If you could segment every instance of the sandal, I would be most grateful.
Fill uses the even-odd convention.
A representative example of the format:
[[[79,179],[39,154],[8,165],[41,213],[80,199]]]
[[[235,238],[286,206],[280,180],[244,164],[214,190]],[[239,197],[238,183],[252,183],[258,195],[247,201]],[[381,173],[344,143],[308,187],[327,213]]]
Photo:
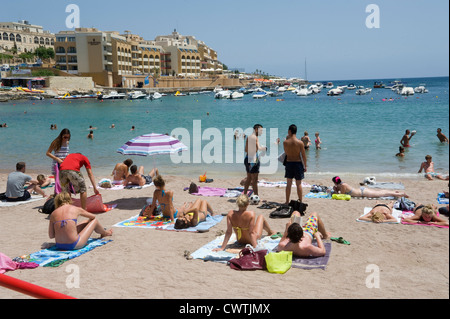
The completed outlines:
[[[281,238],[284,236],[279,232],[277,232],[277,233],[269,237],[272,239],[276,239]]]
[[[350,245],[350,242],[346,240],[342,237],[338,237],[340,238],[329,238],[333,241],[335,241],[341,244]]]

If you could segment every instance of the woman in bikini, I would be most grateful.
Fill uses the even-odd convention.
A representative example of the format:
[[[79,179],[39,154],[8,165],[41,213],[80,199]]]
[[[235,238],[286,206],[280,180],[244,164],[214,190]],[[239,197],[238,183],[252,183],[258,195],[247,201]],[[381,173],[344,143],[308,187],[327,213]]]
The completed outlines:
[[[234,229],[238,243],[244,245],[249,244],[256,248],[257,242],[261,237],[264,229],[270,236],[275,234],[265,219],[262,215],[256,217],[255,212],[247,210],[249,203],[248,195],[242,194],[237,199],[238,210],[231,210],[227,216],[227,229],[223,243],[220,248],[215,249],[212,251],[221,251],[225,250]]]
[[[415,208],[414,213],[415,215],[412,217],[403,219],[404,222],[411,223],[418,223],[435,225],[444,226],[449,226],[449,222],[437,216],[437,207],[434,205],[424,205],[420,204]]]
[[[360,187],[360,190],[352,187],[346,183],[342,182],[340,177],[337,176],[331,179],[335,185],[333,189],[336,193],[349,195],[353,197],[365,197],[369,198],[392,197],[403,197],[408,198],[409,196],[404,192],[399,191],[395,190],[386,190],[372,189],[364,187]]]
[[[56,165],[60,165],[69,154],[69,143],[71,138],[71,134],[69,129],[63,129],[60,133],[58,137],[52,142],[46,154],[46,156],[53,160],[51,169],[54,176],[56,172]]]
[[[87,243],[93,232],[95,232],[101,236],[101,238],[112,236],[113,232],[112,230],[105,230],[96,218],[96,216],[78,207],[71,205],[72,202],[70,193],[63,192],[55,196],[55,211],[50,215],[49,230],[49,235],[50,239],[55,239],[57,248],[66,251],[82,249]],[[89,219],[78,224],[78,217],[81,216]]]
[[[377,203],[369,213],[359,218],[359,220],[372,222],[376,223],[380,223],[397,222],[397,220],[392,214],[394,203],[395,202],[391,202],[388,204],[379,204]]]
[[[153,195],[153,200],[152,205],[145,210],[143,214],[144,217],[151,218],[156,210],[157,206],[157,202],[160,206],[163,214],[163,217],[169,219],[174,222],[177,217],[178,213],[173,204],[173,198],[174,194],[173,191],[165,190],[165,182],[161,175],[157,175],[154,179],[153,182],[156,188]]]
[[[211,206],[208,202],[204,200],[199,199],[193,203],[185,203],[178,211],[178,217],[175,224],[174,229],[182,229],[196,226],[201,222],[205,221],[208,215],[214,216],[213,210]]]

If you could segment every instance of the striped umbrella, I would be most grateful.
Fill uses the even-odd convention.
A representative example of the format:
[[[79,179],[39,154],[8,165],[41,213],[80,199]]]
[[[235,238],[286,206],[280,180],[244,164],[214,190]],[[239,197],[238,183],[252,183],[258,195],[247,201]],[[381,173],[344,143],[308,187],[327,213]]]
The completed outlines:
[[[152,133],[154,134],[143,135],[135,138],[127,142],[127,143],[117,150],[118,153],[125,155],[150,156],[154,155],[173,154],[188,150],[186,146],[178,140],[170,136],[161,134],[156,134]]]

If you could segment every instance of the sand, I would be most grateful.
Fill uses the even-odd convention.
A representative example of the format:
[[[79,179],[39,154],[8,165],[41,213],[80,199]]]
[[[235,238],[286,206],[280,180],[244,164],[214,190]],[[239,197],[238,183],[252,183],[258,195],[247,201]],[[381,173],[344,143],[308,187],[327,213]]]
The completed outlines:
[[[449,299],[449,230],[435,227],[364,223],[355,221],[366,207],[375,205],[376,200],[354,199],[348,202],[325,199],[305,199],[309,205],[308,212],[318,212],[332,236],[343,237],[352,243],[348,246],[333,242],[331,256],[326,270],[305,270],[292,268],[285,275],[271,274],[266,271],[244,272],[233,270],[223,264],[198,260],[188,260],[183,256],[186,250],[192,252],[216,238],[226,227],[226,219],[206,233],[172,232],[148,229],[114,228],[113,242],[67,262],[58,268],[43,268],[11,271],[6,275],[23,280],[81,299],[280,299],[316,298],[321,299],[359,299],[408,298]],[[48,237],[48,217],[39,213],[37,209],[44,201],[10,208],[0,208],[0,252],[12,258],[40,250],[43,244],[53,242]],[[104,202],[119,204],[115,210],[97,216],[103,226],[108,227],[138,214],[148,198],[152,196],[154,186],[143,190],[101,191]],[[436,203],[437,194],[448,188],[448,181],[428,181],[418,177],[401,180],[384,180],[384,182],[403,182],[412,201],[419,203]],[[174,204],[177,208],[186,201],[193,201],[197,198],[182,190],[195,179],[183,177],[167,176],[167,188],[175,192]],[[224,213],[235,207],[234,199],[215,197],[205,197],[217,212]],[[285,198],[285,188],[260,188],[261,199],[283,202]],[[273,229],[281,232],[285,230],[286,219],[269,219],[270,210],[261,209],[251,206],[257,213],[265,216]],[[240,178],[218,179],[208,175],[215,181],[207,186],[227,188],[239,186]],[[68,288],[66,284],[74,264],[80,272],[80,288]],[[371,264],[379,268],[379,288],[370,288],[365,284],[371,274]],[[307,175],[305,183],[331,186],[331,176],[312,177]],[[0,287],[0,299],[17,299],[29,297],[13,291]],[[0,173],[0,191],[4,191],[7,175]],[[341,177],[351,185],[357,186],[360,180],[351,180]],[[91,187],[88,195],[94,195]],[[107,176],[96,176],[97,180]]]

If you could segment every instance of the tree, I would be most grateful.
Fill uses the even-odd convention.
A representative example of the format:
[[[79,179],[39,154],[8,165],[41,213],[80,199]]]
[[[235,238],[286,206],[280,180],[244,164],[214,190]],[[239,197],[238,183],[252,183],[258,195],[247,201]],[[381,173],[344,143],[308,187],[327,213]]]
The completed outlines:
[[[47,48],[40,46],[42,47],[37,48],[34,53],[35,55],[36,56],[42,60],[47,60],[56,58],[55,57],[55,52],[53,48]]]

